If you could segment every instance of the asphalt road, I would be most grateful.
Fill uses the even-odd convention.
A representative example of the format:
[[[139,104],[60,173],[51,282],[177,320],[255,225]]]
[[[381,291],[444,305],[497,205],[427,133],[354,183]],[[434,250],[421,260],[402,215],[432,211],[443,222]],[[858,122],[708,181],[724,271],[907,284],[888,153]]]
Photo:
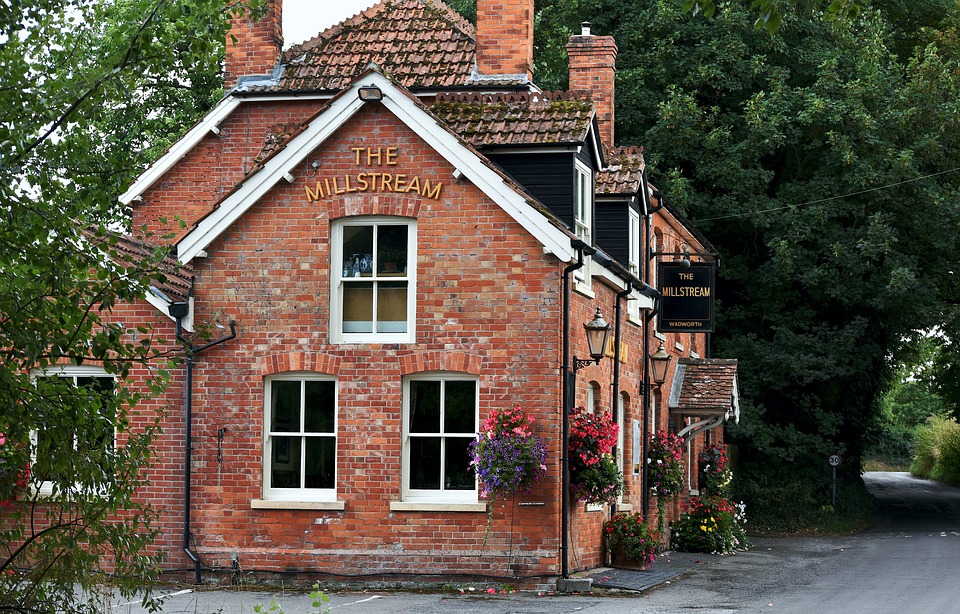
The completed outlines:
[[[585,612],[603,614],[652,614],[675,613],[718,614],[765,612],[783,614],[809,614],[960,613],[960,489],[946,487],[902,473],[869,473],[864,477],[881,504],[879,522],[868,532],[848,537],[825,537],[753,538],[753,549],[731,556],[714,558],[670,583],[645,593],[607,593],[584,596],[525,593],[492,596],[465,588],[464,593],[425,594],[378,592],[333,594],[329,606],[334,614],[401,613],[431,614],[445,612],[484,613]],[[258,604],[265,613],[274,601],[286,614],[316,612],[304,594],[226,590],[198,591],[187,588],[182,591],[170,590],[163,611],[169,613],[211,614],[254,613]],[[116,603],[111,612],[129,614],[144,612],[137,604]]]

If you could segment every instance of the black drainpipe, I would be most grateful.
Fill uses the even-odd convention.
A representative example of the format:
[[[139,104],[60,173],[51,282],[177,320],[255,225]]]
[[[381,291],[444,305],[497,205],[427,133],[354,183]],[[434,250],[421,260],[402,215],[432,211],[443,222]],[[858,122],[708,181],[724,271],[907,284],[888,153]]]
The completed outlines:
[[[191,549],[191,490],[192,436],[192,401],[193,357],[206,349],[230,340],[236,337],[235,320],[230,321],[230,335],[198,347],[194,347],[192,340],[185,338],[182,334],[182,320],[189,314],[189,304],[185,302],[176,302],[169,306],[169,314],[176,319],[176,339],[183,343],[186,351],[185,412],[185,425],[184,456],[185,460],[184,475],[184,497],[183,552],[194,562],[195,580],[196,585],[201,583],[201,562],[198,555]]]
[[[563,340],[562,355],[562,424],[561,455],[562,470],[561,503],[561,572],[564,579],[569,578],[568,556],[569,506],[569,486],[570,478],[568,453],[569,429],[569,412],[572,407],[573,391],[572,389],[574,373],[568,366],[570,362],[570,347],[569,332],[570,274],[584,265],[583,259],[584,249],[593,254],[593,249],[581,240],[572,241],[572,247],[577,250],[578,261],[567,266],[563,272],[563,327],[562,336]]]
[[[617,293],[615,299],[615,316],[614,357],[612,389],[612,417],[615,424],[618,424],[619,412],[619,388],[620,366],[621,315],[622,311],[621,306],[622,300],[632,292],[633,286],[631,282],[627,280],[626,287],[623,291]],[[610,505],[611,515],[616,513],[616,502]],[[620,429],[623,429],[625,425],[620,424]],[[615,454],[621,451],[615,450]]]

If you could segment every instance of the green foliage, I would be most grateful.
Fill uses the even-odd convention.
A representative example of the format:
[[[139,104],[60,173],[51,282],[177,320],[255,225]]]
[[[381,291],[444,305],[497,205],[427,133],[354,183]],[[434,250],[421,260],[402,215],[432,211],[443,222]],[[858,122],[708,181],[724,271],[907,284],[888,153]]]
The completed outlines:
[[[217,0],[36,0],[0,9],[0,216],[0,354],[0,429],[14,446],[13,470],[36,458],[40,465],[11,506],[0,508],[0,610],[100,612],[97,585],[109,582],[126,598],[138,593],[157,572],[159,559],[149,556],[156,513],[135,494],[146,486],[142,471],[150,462],[150,443],[158,432],[158,414],[141,414],[142,400],[164,388],[172,362],[148,325],[130,328],[109,315],[119,303],[142,299],[150,284],[163,280],[164,247],[135,259],[122,249],[108,229],[130,229],[127,214],[116,200],[135,174],[217,98],[219,64],[226,32],[225,4]],[[44,373],[58,364],[96,365],[117,378],[112,394],[91,394],[91,389]],[[124,381],[136,369],[149,387],[132,389]],[[44,476],[53,496],[40,497],[38,488]],[[116,433],[117,446],[104,446],[110,433]]]
[[[960,486],[960,426],[955,419],[935,416],[916,429],[914,462],[911,467],[911,473],[917,476],[937,480],[952,485]]]
[[[331,610],[324,606],[330,602],[330,597],[319,589],[319,583],[313,585],[313,591],[308,594],[311,601],[311,608],[317,610],[322,614],[329,614]],[[282,606],[274,599],[270,604],[265,606],[259,603],[255,604],[253,608],[255,613],[260,614],[285,614]]]
[[[722,497],[694,498],[690,500],[685,511],[680,518],[671,524],[671,544],[674,549],[685,552],[701,552],[717,554],[728,554],[745,549],[749,546],[744,527],[746,523],[745,504],[735,504]]]

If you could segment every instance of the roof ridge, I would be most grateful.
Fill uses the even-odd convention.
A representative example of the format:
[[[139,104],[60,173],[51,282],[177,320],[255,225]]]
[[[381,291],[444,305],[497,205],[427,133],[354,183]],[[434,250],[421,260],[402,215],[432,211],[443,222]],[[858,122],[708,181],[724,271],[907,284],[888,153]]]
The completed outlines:
[[[406,3],[432,7],[455,26],[464,34],[470,38],[475,39],[475,26],[452,8],[440,0],[382,0],[376,4],[329,27],[315,36],[302,42],[291,46],[285,54],[289,58],[296,57],[297,52],[301,53],[308,52],[325,42],[334,38],[340,34],[346,29],[357,25],[367,20],[372,19],[389,9],[398,8]]]
[[[532,103],[566,101],[583,102],[593,102],[588,92],[577,90],[568,90],[566,91],[542,92],[442,92],[437,94],[435,102],[442,103],[474,104],[523,103]]]

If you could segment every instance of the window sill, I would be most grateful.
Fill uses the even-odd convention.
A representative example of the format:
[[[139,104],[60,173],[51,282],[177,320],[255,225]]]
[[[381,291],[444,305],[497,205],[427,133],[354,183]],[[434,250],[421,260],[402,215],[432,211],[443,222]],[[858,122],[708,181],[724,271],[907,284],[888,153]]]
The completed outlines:
[[[390,501],[390,512],[470,512],[483,513],[487,512],[487,503],[454,503],[424,502]]]
[[[618,503],[617,506],[617,511],[620,512],[632,512],[633,510],[633,505],[631,504]]]
[[[590,285],[586,282],[577,280],[575,281],[573,289],[577,293],[592,299],[595,299],[596,297],[595,293]]]
[[[341,511],[345,510],[345,501],[302,501],[253,499],[251,502],[251,509],[307,510],[336,511]]]

